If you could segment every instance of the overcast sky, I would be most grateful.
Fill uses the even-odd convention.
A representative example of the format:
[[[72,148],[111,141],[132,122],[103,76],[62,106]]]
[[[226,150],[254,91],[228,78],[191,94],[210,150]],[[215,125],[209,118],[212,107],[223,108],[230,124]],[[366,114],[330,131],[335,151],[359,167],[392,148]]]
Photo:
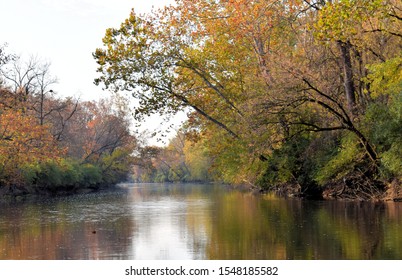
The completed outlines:
[[[58,84],[54,89],[64,96],[80,96],[84,99],[96,99],[100,94],[101,88],[93,85],[93,80],[96,76],[96,64],[91,54],[96,48],[102,46],[102,39],[108,27],[118,27],[129,15],[132,8],[139,12],[145,12],[150,11],[152,7],[160,7],[173,2],[173,0],[0,0],[0,45],[7,43],[8,45],[6,52],[10,52],[27,57],[33,55],[51,63],[51,73],[58,78]]]
[[[150,12],[152,7],[159,8],[174,2],[173,0],[0,0],[0,45],[7,43],[6,53],[13,53],[21,56],[26,59],[31,55],[36,56],[42,60],[51,63],[50,71],[52,75],[58,78],[58,84],[52,89],[62,96],[71,96],[78,97],[82,100],[96,100],[101,97],[107,96],[100,87],[96,87],[92,82],[97,75],[96,70],[97,66],[92,56],[95,49],[102,46],[102,39],[107,28],[119,26],[129,15],[132,8],[139,13]],[[149,120],[145,127],[158,130],[164,127],[159,125],[159,119],[155,117]],[[184,119],[184,113],[174,122],[177,124]]]

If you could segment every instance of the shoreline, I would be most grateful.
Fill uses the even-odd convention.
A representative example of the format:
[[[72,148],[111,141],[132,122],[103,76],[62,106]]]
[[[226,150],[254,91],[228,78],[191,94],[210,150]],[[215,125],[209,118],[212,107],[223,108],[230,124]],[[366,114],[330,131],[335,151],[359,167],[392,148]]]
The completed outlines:
[[[360,201],[379,202],[402,202],[402,185],[400,181],[396,179],[380,188],[374,188],[367,190],[361,189],[358,187],[349,186],[338,184],[329,185],[319,189],[315,189],[314,191],[302,192],[300,186],[295,186],[295,184],[285,184],[266,189],[260,189],[259,193],[265,194],[272,193],[282,197],[297,198],[309,200],[328,200],[351,201],[362,202]]]
[[[283,184],[268,188],[262,188],[248,182],[241,184],[222,184],[226,189],[232,190],[247,191],[258,195],[273,194],[279,197],[309,200],[328,200],[351,201],[362,202],[360,201],[379,202],[402,202],[402,185],[400,180],[395,179],[381,189],[377,189],[370,193],[366,191],[338,184],[329,185],[321,188],[305,188],[303,192],[300,185],[289,183]],[[115,184],[98,184],[91,186],[66,186],[55,188],[42,188],[37,186],[23,187],[8,186],[0,188],[0,201],[9,200],[18,200],[33,197],[41,198],[44,197],[59,197],[92,193],[113,188],[123,183]],[[215,182],[208,182],[200,184],[212,184]]]

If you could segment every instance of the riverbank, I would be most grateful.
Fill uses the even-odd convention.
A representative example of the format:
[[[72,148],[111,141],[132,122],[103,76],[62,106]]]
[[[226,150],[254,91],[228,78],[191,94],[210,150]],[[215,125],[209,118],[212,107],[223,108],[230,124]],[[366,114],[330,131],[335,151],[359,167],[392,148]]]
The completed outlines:
[[[30,186],[18,187],[14,186],[0,187],[0,201],[5,200],[17,200],[26,199],[34,197],[36,198],[45,197],[50,197],[78,195],[96,192],[114,187],[116,184],[95,184],[97,185],[85,186],[65,186],[52,189],[35,186]]]
[[[265,194],[272,193],[280,197],[298,198],[308,200],[332,200],[355,201],[387,201],[402,202],[402,185],[401,180],[395,179],[387,184],[374,184],[364,186],[358,183],[350,185],[344,181],[331,184],[320,188],[316,186],[304,187],[299,184],[293,183],[278,184],[269,188],[262,188],[249,182],[236,185],[222,184],[226,189],[237,190],[244,192],[251,192],[257,194]],[[117,185],[116,183],[111,184],[103,183],[98,183],[90,185],[64,185],[55,187],[32,186],[14,186],[0,187],[0,200],[7,199],[16,199],[27,197],[48,197],[77,195],[95,192],[107,189]],[[213,182],[197,182],[197,184],[203,184],[208,185]],[[196,183],[194,182],[188,182],[186,184]]]
[[[402,202],[402,184],[400,180],[394,179],[392,182],[385,184],[377,182],[370,184],[361,185],[363,183],[350,184],[344,181],[331,184],[321,188],[313,187],[306,187],[302,188],[300,185],[291,183],[278,185],[268,189],[260,189],[260,193],[274,193],[279,196],[288,197],[299,197],[299,198],[315,200],[315,199],[330,200],[364,201],[387,201]]]

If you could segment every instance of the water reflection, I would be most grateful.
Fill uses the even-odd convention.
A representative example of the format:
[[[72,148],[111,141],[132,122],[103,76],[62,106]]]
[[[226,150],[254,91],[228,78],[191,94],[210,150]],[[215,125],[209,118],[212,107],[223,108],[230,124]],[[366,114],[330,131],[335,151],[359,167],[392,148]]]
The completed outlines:
[[[0,259],[97,259],[105,256],[109,259],[122,259],[126,257],[127,248],[131,243],[131,238],[135,225],[128,210],[129,204],[124,197],[124,193],[120,192],[91,195],[85,195],[60,199],[53,199],[6,205],[1,205],[0,228]]]
[[[211,240],[220,240],[208,246],[208,256],[212,259],[402,259],[402,238],[399,232],[401,224],[401,204],[383,204],[325,201],[279,200],[272,198],[261,199],[255,196],[233,193],[222,198],[219,207],[218,215],[214,221],[213,230]]]
[[[225,259],[402,259],[402,238],[400,234],[402,223],[402,205],[397,203],[384,204],[324,201],[283,200],[270,196],[258,196],[237,191],[229,191],[220,186],[190,185],[150,185],[123,185],[115,191],[53,199],[0,204],[0,259]]]

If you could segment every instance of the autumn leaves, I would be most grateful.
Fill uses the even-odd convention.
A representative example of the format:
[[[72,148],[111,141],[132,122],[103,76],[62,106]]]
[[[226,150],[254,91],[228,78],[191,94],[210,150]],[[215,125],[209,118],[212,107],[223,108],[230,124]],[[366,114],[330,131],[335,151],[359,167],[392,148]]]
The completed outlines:
[[[131,166],[131,154],[136,145],[136,140],[130,133],[129,114],[125,111],[126,105],[117,98],[92,102],[79,101],[72,98],[61,98],[52,90],[52,86],[56,81],[50,74],[49,65],[32,57],[27,63],[10,56],[6,57],[2,49],[4,57],[0,75],[0,188],[13,193],[52,192],[75,191],[84,187],[96,188],[103,184],[112,184],[125,179]]]
[[[356,179],[356,168],[363,171],[368,181],[378,175],[382,151],[370,136],[370,128],[365,126],[363,120],[368,109],[373,104],[382,103],[390,107],[392,100],[385,88],[378,99],[378,81],[381,70],[392,66],[400,55],[401,45],[401,7],[399,1],[366,1],[354,0],[326,1],[251,1],[247,0],[215,1],[196,1],[178,0],[176,4],[146,15],[133,14],[118,29],[109,29],[104,39],[104,47],[96,50],[94,57],[98,63],[100,76],[97,81],[118,90],[128,90],[141,101],[136,109],[138,117],[153,113],[173,113],[185,107],[192,109],[192,114],[197,116],[197,128],[221,178],[231,182],[258,181],[270,172],[298,187],[302,185],[325,185],[344,176]],[[357,143],[358,153],[350,156],[362,159],[358,166],[344,162],[331,170],[331,156],[343,157],[339,142],[350,137]],[[334,145],[330,147],[319,146],[327,136]],[[278,163],[294,161],[281,168]],[[325,181],[319,180],[329,170]],[[277,152],[283,148],[287,153]],[[258,158],[268,159],[262,163]],[[262,180],[267,184],[276,183]]]

